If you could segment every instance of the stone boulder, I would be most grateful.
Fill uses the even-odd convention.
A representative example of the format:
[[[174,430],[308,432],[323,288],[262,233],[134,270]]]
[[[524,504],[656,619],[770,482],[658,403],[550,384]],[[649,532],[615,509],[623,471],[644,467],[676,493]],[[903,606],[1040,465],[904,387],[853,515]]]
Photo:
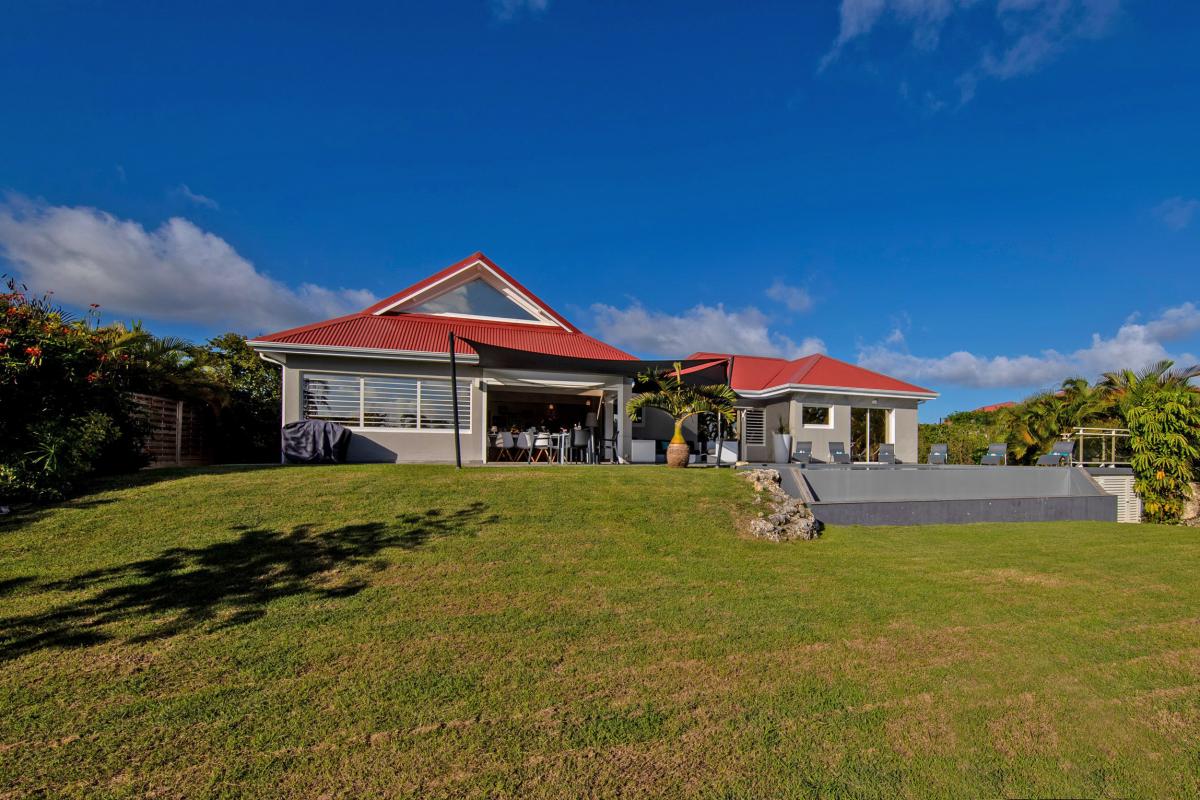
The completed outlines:
[[[812,540],[820,535],[821,523],[815,519],[806,504],[788,494],[782,487],[780,473],[773,469],[752,469],[740,473],[754,488],[756,505],[766,505],[766,509],[750,522],[750,533],[756,537],[778,542],[792,541],[797,539]]]

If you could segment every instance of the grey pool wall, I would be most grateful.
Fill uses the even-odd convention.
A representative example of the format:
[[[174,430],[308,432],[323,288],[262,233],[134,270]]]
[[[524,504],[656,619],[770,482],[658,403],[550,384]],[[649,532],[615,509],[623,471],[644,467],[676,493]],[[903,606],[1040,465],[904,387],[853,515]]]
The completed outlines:
[[[808,503],[816,518],[827,525],[905,525],[1086,520],[1117,521],[1117,497],[1108,494],[1081,468],[1039,467],[919,466],[915,465],[800,468],[778,464],[785,489]]]

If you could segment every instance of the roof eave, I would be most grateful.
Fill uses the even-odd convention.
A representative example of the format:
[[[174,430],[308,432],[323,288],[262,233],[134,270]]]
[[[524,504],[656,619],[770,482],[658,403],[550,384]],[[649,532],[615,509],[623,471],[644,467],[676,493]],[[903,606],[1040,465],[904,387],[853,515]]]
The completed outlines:
[[[420,351],[378,348],[361,348],[336,345],[319,345],[300,343],[288,343],[258,340],[250,340],[246,343],[258,353],[267,353],[353,357],[363,357],[396,360],[446,362],[450,360],[449,352]],[[465,363],[478,363],[477,354],[456,353],[456,360]]]
[[[755,390],[734,388],[735,393],[742,397],[751,398],[768,398],[796,391],[808,391],[822,393],[843,394],[857,396],[884,397],[890,398],[928,400],[939,397],[938,392],[876,389],[869,389],[857,387],[832,386],[788,383]]]

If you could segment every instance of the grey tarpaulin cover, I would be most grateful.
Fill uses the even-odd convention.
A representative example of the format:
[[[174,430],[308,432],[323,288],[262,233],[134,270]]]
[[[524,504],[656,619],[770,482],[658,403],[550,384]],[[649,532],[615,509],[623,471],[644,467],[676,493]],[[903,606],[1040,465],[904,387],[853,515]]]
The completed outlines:
[[[310,464],[331,463],[345,463],[351,432],[345,427],[336,423],[311,420],[288,423],[282,430],[283,455],[288,463],[306,463]]]

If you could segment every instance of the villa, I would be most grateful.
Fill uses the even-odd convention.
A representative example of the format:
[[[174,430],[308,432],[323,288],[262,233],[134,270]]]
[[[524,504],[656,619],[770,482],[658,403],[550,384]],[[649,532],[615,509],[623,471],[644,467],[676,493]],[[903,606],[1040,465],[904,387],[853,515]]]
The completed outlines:
[[[655,461],[670,435],[670,419],[654,409],[636,421],[623,414],[639,372],[673,362],[647,362],[586,334],[479,252],[359,312],[256,338],[248,343],[265,359],[282,365],[283,424],[307,419],[337,422],[351,429],[350,461],[451,462],[455,459],[453,396],[450,370],[452,333],[457,376],[459,442],[464,463],[483,463],[498,458],[497,435],[508,430],[588,430],[593,437],[599,461]],[[794,442],[811,441],[814,460],[825,460],[831,440],[849,444],[855,460],[872,461],[880,443],[893,443],[899,461],[917,461],[917,406],[934,392],[819,354],[793,360],[701,351],[681,360],[690,374],[706,382],[728,382],[739,396],[737,431],[724,453],[745,461],[785,461],[788,457],[773,434],[785,424]],[[694,443],[701,437],[694,420],[684,433]]]

